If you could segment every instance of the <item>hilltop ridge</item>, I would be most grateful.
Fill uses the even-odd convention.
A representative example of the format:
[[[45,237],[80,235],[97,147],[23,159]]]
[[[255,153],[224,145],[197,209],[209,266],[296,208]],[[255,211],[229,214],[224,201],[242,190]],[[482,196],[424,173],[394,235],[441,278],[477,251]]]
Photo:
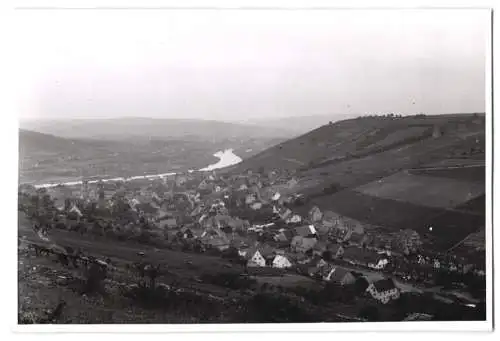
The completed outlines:
[[[461,140],[467,136],[476,134],[484,137],[485,119],[484,114],[458,114],[452,115],[389,117],[361,117],[339,121],[334,123],[326,124],[309,132],[271,147],[233,167],[227,171],[238,173],[250,169],[256,171],[260,169],[284,168],[292,170],[309,170],[313,168],[317,169],[330,164],[368,157],[381,153],[431,141],[439,143],[431,136],[435,133],[435,129],[439,129],[443,142],[457,139]]]
[[[295,135],[284,129],[249,125],[209,120],[185,119],[126,118],[117,118],[113,119],[89,119],[26,121],[20,122],[21,128],[67,138],[88,138],[106,140],[142,140],[155,139],[166,140],[179,139],[195,141],[211,141],[220,142],[228,139],[253,138],[289,138]]]

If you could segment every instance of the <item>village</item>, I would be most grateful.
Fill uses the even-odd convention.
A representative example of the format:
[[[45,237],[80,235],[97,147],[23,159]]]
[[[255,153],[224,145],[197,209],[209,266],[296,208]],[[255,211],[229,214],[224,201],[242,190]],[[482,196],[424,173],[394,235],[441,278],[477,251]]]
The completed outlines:
[[[402,292],[424,292],[440,286],[450,290],[467,291],[467,283],[476,283],[485,279],[484,265],[471,263],[453,254],[436,254],[425,250],[417,232],[407,229],[390,234],[380,234],[358,221],[314,206],[305,214],[297,213],[303,196],[296,190],[300,180],[292,174],[275,170],[266,174],[249,172],[245,175],[231,176],[218,175],[215,171],[172,175],[159,179],[148,179],[125,182],[98,182],[94,184],[84,181],[79,185],[36,189],[27,185],[20,185],[20,210],[24,210],[32,220],[34,229],[42,235],[49,233],[52,228],[61,229],[123,241],[132,238],[143,243],[146,254],[154,247],[169,247],[185,252],[208,253],[236,260],[245,266],[246,275],[281,276],[287,272],[342,286],[350,286],[361,281],[364,294],[383,305],[398,299]],[[467,292],[465,303],[477,302]],[[435,293],[435,299],[450,300]],[[482,296],[482,291],[472,296]]]

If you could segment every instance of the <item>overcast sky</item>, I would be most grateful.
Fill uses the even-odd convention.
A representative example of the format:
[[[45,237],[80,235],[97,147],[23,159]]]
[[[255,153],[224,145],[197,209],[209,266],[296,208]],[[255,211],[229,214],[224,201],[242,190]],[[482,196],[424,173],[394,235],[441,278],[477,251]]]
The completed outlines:
[[[386,11],[382,10],[276,11],[239,10],[213,11],[162,11],[58,10],[32,11],[17,11],[18,65],[19,114],[21,118],[58,117],[87,118],[133,116],[175,118],[234,119],[356,113],[433,113],[478,112],[485,110],[485,57],[489,26],[489,12],[462,10],[426,10]]]

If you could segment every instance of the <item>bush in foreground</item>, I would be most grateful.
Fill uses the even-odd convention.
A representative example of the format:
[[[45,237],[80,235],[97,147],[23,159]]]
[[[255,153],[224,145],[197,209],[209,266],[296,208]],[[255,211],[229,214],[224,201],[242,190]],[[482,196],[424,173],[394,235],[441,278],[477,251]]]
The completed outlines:
[[[306,322],[314,322],[318,320],[286,295],[278,294],[260,293],[243,303],[241,319],[248,323],[283,323]]]

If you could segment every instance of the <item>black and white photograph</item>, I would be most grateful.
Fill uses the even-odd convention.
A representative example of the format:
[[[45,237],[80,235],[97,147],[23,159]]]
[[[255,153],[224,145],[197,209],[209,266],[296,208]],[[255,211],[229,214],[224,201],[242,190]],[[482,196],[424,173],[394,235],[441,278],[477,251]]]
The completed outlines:
[[[18,139],[17,158],[17,322],[19,329],[44,325],[271,325],[317,325],[345,328],[404,324],[412,328],[456,322],[465,329],[469,323],[492,329],[492,109],[491,96],[492,10],[487,8],[185,8],[24,8],[14,10]]]

